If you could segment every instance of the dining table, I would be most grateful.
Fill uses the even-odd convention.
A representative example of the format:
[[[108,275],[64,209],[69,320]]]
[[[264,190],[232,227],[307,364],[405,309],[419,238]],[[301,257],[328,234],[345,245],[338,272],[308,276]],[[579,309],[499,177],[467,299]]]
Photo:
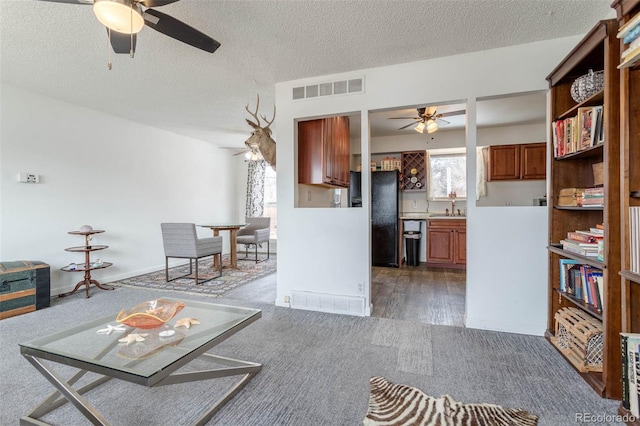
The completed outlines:
[[[246,225],[246,223],[218,223],[214,224],[204,224],[198,225],[199,227],[208,228],[212,230],[214,236],[219,236],[220,231],[229,231],[230,235],[230,263],[228,267],[233,269],[237,269],[237,244],[236,239],[238,230]],[[214,255],[214,267],[216,270],[219,266],[218,261],[218,257]]]

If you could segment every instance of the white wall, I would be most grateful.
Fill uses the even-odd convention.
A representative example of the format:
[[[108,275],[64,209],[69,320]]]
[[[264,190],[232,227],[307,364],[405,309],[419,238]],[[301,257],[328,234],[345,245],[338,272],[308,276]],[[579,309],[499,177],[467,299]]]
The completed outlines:
[[[0,260],[40,260],[52,265],[52,295],[69,290],[82,278],[80,273],[63,273],[59,269],[71,262],[83,263],[83,254],[65,252],[65,248],[84,244],[81,237],[66,234],[85,224],[107,232],[94,236],[93,243],[109,245],[108,249],[94,253],[93,257],[114,263],[112,267],[94,272],[94,278],[102,283],[164,268],[164,255],[159,223],[167,221],[183,221],[196,223],[234,221],[245,214],[238,212],[237,193],[244,183],[235,179],[238,162],[231,151],[219,149],[214,145],[44,97],[18,88],[2,86],[0,149],[0,189],[2,209],[0,213]],[[17,183],[16,176],[19,171],[40,174],[40,184]],[[211,236],[211,230],[199,229],[200,236]],[[229,250],[225,237],[225,251]]]
[[[345,295],[362,295],[370,306],[370,210],[368,199],[363,199],[363,209],[296,209],[296,168],[295,119],[359,112],[362,118],[362,151],[364,159],[369,157],[368,111],[427,103],[450,103],[461,100],[467,101],[469,114],[466,141],[468,152],[468,179],[475,178],[475,147],[478,142],[475,125],[475,100],[487,97],[547,89],[546,76],[578,41],[580,36],[560,39],[431,60],[276,84],[279,177],[278,182],[280,230],[277,304],[284,304],[283,300],[297,290],[322,294]],[[544,244],[530,238],[531,234],[546,235],[547,223],[543,208],[500,208],[501,215],[482,214],[474,205],[468,205],[468,233],[467,252],[470,259],[467,270],[467,313],[473,315],[469,325],[490,329],[506,330],[505,324],[511,324],[511,331],[542,334],[546,326],[546,298],[541,288],[546,288],[546,249]],[[292,102],[292,88],[321,81],[333,81],[364,76],[365,93]],[[495,272],[496,258],[506,263],[535,265],[520,280],[521,291],[512,298],[505,298],[495,289],[510,285],[513,281],[498,273],[498,283],[483,279]],[[509,224],[519,223],[524,214],[528,220],[527,227],[508,226],[510,245],[493,238],[485,239],[485,234]],[[516,320],[511,314],[509,305],[529,305],[531,310],[521,313],[526,317]],[[416,81],[438,81],[434,84],[415,85]],[[369,182],[363,181],[363,194],[368,194]],[[365,281],[365,292],[359,292],[359,283]],[[514,251],[514,243],[523,246]]]

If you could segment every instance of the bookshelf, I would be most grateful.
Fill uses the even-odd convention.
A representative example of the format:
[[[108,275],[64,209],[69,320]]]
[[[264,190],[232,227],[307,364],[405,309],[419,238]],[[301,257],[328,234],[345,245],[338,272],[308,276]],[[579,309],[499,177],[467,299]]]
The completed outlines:
[[[599,21],[593,28],[548,76],[551,96],[550,116],[552,121],[563,120],[577,115],[581,109],[602,105],[604,143],[557,156],[554,145],[550,151],[549,202],[549,239],[548,322],[546,335],[549,340],[554,341],[555,325],[555,314],[561,309],[567,307],[577,308],[603,323],[603,356],[602,371],[579,372],[585,381],[603,398],[621,399],[621,363],[619,337],[621,322],[620,255],[620,198],[619,95],[619,41],[616,37],[618,26],[617,19]],[[581,300],[560,291],[560,259],[564,258],[575,260],[602,270],[604,278],[601,312]],[[604,228],[604,261],[563,250],[560,241],[567,238],[567,233],[578,230],[588,230],[601,223]],[[558,206],[560,189],[595,187],[593,167],[597,163],[603,163],[603,184],[605,191],[603,207]],[[578,103],[571,97],[571,86],[577,78],[587,74],[589,70],[598,71],[604,70],[604,84],[601,90]],[[554,125],[550,130],[550,140],[554,141],[556,129]]]
[[[640,273],[631,270],[631,235],[629,213],[629,207],[640,207],[640,147],[640,123],[637,118],[640,114],[640,61],[630,66],[624,58],[618,57],[620,71],[620,108],[621,182],[620,194],[621,210],[620,220],[621,224],[621,269],[619,274],[621,281],[621,331],[631,333],[640,333]],[[616,13],[620,29],[628,22],[640,15],[640,0],[615,0],[612,5]],[[621,53],[627,48],[622,40],[619,40]],[[619,411],[623,415],[629,413],[621,405]],[[633,423],[628,424],[640,425],[640,418]]]

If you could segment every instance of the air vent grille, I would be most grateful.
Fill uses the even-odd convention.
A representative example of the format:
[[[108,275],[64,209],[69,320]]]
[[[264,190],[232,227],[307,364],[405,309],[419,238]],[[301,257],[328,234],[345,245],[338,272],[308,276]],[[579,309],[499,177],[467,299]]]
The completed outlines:
[[[347,94],[360,93],[364,92],[364,78],[354,78],[356,79],[343,80],[332,82],[328,82],[303,86],[293,88],[292,95],[293,100],[305,99]]]

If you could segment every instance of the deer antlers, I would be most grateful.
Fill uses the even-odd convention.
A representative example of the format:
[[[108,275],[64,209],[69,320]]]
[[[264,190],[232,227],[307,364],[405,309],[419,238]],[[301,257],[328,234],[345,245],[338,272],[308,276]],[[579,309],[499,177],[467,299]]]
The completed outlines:
[[[257,95],[257,99],[256,108],[255,112],[251,112],[249,109],[249,104],[246,105],[245,108],[247,111],[256,121],[255,123],[247,118],[246,120],[248,124],[255,128],[261,128],[260,124],[260,120],[258,116],[259,104],[259,95]],[[274,122],[276,111],[276,107],[274,103],[274,109],[273,116],[271,121],[267,120],[266,115],[262,115],[263,120],[267,123],[266,127],[262,128],[265,130],[269,129],[270,125]]]

